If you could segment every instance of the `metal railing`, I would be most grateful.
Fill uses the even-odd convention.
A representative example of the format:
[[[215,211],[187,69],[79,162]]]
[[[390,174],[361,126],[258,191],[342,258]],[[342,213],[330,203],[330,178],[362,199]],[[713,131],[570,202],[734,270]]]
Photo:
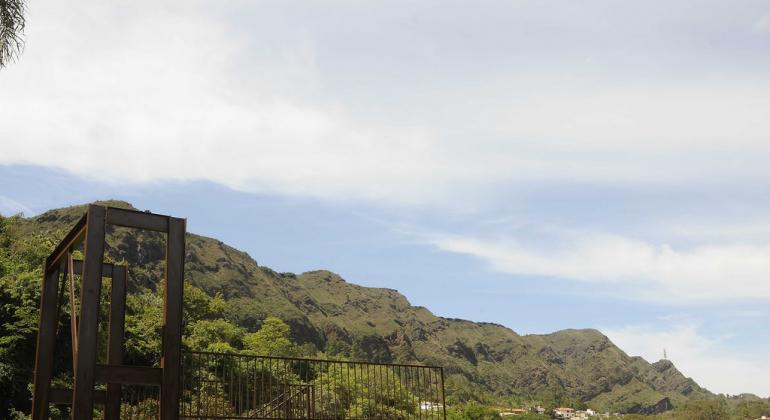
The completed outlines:
[[[153,420],[159,418],[160,404],[160,387],[156,386],[128,385],[123,385],[121,391],[120,420]]]
[[[191,419],[390,419],[400,420],[423,419],[445,419],[443,372],[441,367],[430,366],[386,364],[300,358],[288,358],[188,351],[183,353],[182,368],[182,395],[180,403],[180,417]]]

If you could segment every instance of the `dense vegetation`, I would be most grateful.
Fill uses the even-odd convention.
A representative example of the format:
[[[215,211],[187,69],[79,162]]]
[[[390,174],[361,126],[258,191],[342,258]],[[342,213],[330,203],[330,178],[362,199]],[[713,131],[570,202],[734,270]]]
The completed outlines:
[[[539,405],[548,408],[559,406],[590,407],[601,411],[653,413],[661,407],[676,407],[660,418],[755,418],[767,413],[767,400],[752,397],[718,398],[681,374],[668,360],[652,363],[626,355],[596,330],[569,330],[547,335],[520,336],[503,326],[436,317],[425,308],[414,307],[395,290],[364,288],[346,282],[331,272],[320,271],[301,274],[279,273],[258,265],[250,256],[215,240],[190,234],[187,240],[184,346],[193,349],[278,355],[312,355],[384,362],[418,362],[446,366],[449,417],[456,419],[498,418],[496,413],[505,408]],[[84,210],[83,206],[50,211],[34,218],[0,217],[0,393],[0,417],[8,418],[14,410],[28,412],[34,353],[42,260]],[[131,268],[131,287],[127,309],[126,363],[148,365],[157,364],[160,342],[163,238],[159,235],[118,228],[109,230],[106,255],[114,261],[127,261]],[[68,304],[64,301],[58,334],[69,337]],[[72,362],[66,344],[57,350],[57,365],[65,368]],[[70,380],[63,375],[55,380],[65,384]]]

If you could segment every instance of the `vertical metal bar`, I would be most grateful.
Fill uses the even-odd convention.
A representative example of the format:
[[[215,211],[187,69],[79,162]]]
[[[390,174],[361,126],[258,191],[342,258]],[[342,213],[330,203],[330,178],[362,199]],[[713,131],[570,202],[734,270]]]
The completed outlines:
[[[376,397],[376,365],[371,364],[367,366],[369,389],[369,400],[371,408],[370,411],[374,416],[377,416],[378,410],[377,402]]]
[[[113,266],[110,305],[108,347],[108,365],[121,365],[123,358],[123,345],[125,325],[125,311],[127,283],[127,266]],[[107,386],[107,398],[105,406],[105,420],[120,420],[120,407],[121,385],[116,383],[109,383]]]
[[[403,406],[408,416],[409,414],[407,405],[403,404],[403,397],[402,374],[400,365],[393,368],[394,380],[394,398],[400,406]]]
[[[419,404],[416,404],[415,401],[416,396],[414,394],[414,367],[407,367],[407,380],[409,385],[407,387],[407,391],[409,391],[409,396],[412,401],[412,407],[417,407],[417,418],[420,419],[420,408]]]
[[[332,386],[334,390],[335,397],[331,404],[332,410],[336,416],[339,411],[340,403],[340,399],[339,390],[340,388],[337,382],[338,381],[337,372],[338,362],[331,362],[329,363],[332,373]]]
[[[357,376],[357,371],[358,367],[357,364],[351,363],[348,368],[348,388],[351,389],[351,404],[353,404],[354,414],[354,418],[358,418],[359,406],[359,398],[357,386],[358,385]],[[353,370],[353,382],[350,381],[350,371],[351,367]]]
[[[202,406],[202,396],[204,388],[203,379],[205,374],[201,360],[202,356],[200,354],[196,354],[194,359],[196,368],[195,374],[197,394],[197,401],[196,414],[200,414]]]
[[[250,408],[255,411],[257,407],[258,381],[257,377],[258,373],[257,366],[257,359],[253,359],[253,375],[248,375],[251,377],[253,376],[253,400]]]
[[[267,359],[267,366],[268,364],[267,371],[268,374],[267,379],[267,387],[266,389],[267,393],[266,397],[263,402],[264,409],[267,409],[267,405],[274,397],[274,378],[273,359]]]
[[[160,420],[177,420],[179,415],[180,386],[179,388],[182,327],[182,312],[184,281],[185,239],[186,223],[184,219],[174,218],[169,218],[166,255],[166,281],[164,303],[163,353],[161,359],[162,375]]]
[[[412,373],[412,395],[416,401],[417,413],[418,419],[422,419],[423,415],[421,396],[420,379],[421,369],[417,367],[411,367]]]
[[[431,419],[435,418],[438,405],[438,397],[437,392],[434,396],[434,388],[438,381],[434,377],[434,372],[432,368],[427,368],[427,373],[429,379],[427,385],[427,390],[430,396],[431,405],[430,406],[431,412],[431,416],[430,414]]]
[[[206,413],[210,413],[211,401],[211,396],[209,388],[211,383],[207,382],[203,382],[203,387],[206,391],[205,395],[206,397],[205,403],[206,409]],[[205,354],[205,359],[206,363],[205,365],[206,369],[205,376],[206,374],[204,381],[206,381],[211,373],[207,371],[209,370],[211,365],[210,358],[210,354]]]
[[[221,367],[221,375],[219,378],[219,383],[222,390],[222,395],[217,395],[217,402],[218,402],[216,414],[220,414],[224,415],[225,413],[226,400],[227,396],[225,395],[227,392],[227,376],[226,372],[227,366],[224,355],[219,354],[217,357],[219,360],[219,364]]]
[[[311,418],[315,418],[316,414],[316,404],[315,389],[316,388],[312,387],[310,389],[312,405]]]
[[[59,272],[56,268],[45,273],[41,283],[40,312],[36,351],[34,386],[33,391],[32,420],[43,420],[48,418],[48,407],[50,383],[53,371],[53,364],[58,316],[57,311],[57,290],[59,286]]]
[[[439,370],[435,368],[434,369],[435,383],[434,387],[435,389],[435,393],[436,397],[435,400],[437,404],[441,404],[440,382]],[[439,410],[436,415],[440,420],[441,417],[441,412],[443,409],[443,405],[439,407]]]
[[[238,390],[237,399],[237,409],[236,413],[240,415],[243,411],[243,380],[242,375],[243,377],[242,359],[238,357],[237,366],[237,386]]]
[[[370,381],[369,368],[369,364],[362,364],[362,381],[365,387],[365,396],[363,400],[367,416],[371,416],[371,400],[370,395],[371,389],[369,381]],[[364,378],[364,367],[367,370]]]
[[[372,368],[374,375],[372,379],[373,396],[372,398],[373,400],[375,413],[380,413],[382,409],[381,404],[381,400],[379,397],[379,392],[381,392],[380,386],[380,382],[378,380],[378,371],[380,371],[380,365],[372,365]],[[381,414],[377,414],[378,416]]]
[[[435,416],[435,412],[438,405],[438,397],[437,392],[434,396],[434,387],[437,382],[433,377],[433,373],[434,373],[432,368],[426,368],[426,372],[428,378],[426,382],[426,389],[428,393],[430,402],[430,417],[432,420]]]
[[[77,362],[74,368],[74,377],[72,418],[78,420],[91,420],[93,416],[93,401],[94,373],[96,362],[97,340],[97,330],[105,236],[105,207],[89,205],[87,216],[87,227],[83,273],[82,277],[80,318],[78,332],[78,343]]]
[[[392,398],[391,397],[390,374],[390,367],[389,367],[385,369],[385,393],[384,397],[387,405],[392,406],[396,408]]]
[[[443,367],[440,367],[441,377],[441,392],[442,404],[443,420],[446,420],[446,410],[445,391],[444,372]]]

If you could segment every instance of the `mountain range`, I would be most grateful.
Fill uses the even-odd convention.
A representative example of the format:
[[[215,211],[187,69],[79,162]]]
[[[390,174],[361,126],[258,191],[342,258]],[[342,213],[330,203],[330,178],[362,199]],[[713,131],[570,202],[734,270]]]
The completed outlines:
[[[211,295],[221,295],[226,300],[228,317],[249,330],[256,330],[267,315],[279,317],[291,326],[294,340],[301,344],[309,343],[328,356],[343,356],[372,361],[421,363],[444,366],[447,377],[447,391],[450,402],[482,398],[488,401],[538,401],[547,400],[580,402],[596,410],[626,413],[658,413],[690,400],[714,398],[713,394],[682,374],[668,359],[650,363],[639,357],[629,356],[599,331],[591,329],[570,329],[543,335],[521,335],[503,325],[440,317],[424,307],[412,306],[407,298],[394,289],[364,287],[348,282],[333,272],[321,270],[298,274],[277,272],[259,264],[251,256],[216,239],[189,233],[187,237],[185,280]],[[110,259],[129,262],[131,288],[155,287],[163,271],[164,237],[157,233],[109,227],[106,253]],[[84,213],[85,205],[47,211],[37,216],[23,219],[22,226],[29,234],[43,234],[61,237]],[[134,209],[128,202],[105,201],[98,204]]]

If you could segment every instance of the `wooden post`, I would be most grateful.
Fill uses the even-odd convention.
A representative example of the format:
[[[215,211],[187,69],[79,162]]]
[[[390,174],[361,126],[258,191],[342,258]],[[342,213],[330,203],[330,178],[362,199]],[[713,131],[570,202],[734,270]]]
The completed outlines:
[[[125,324],[125,313],[127,282],[127,266],[114,266],[112,274],[112,283],[110,303],[109,335],[108,342],[108,365],[122,365],[123,355],[123,347]],[[120,420],[121,393],[121,384],[117,383],[108,383],[107,386],[105,410],[105,420]]]
[[[33,395],[32,420],[44,420],[48,418],[48,411],[50,384],[53,371],[53,364],[58,317],[57,310],[57,302],[60,273],[58,269],[46,270],[41,284],[40,313],[37,342]]]
[[[162,373],[160,420],[179,420],[179,403],[181,395],[180,381],[182,322],[182,312],[184,280],[185,239],[186,223],[184,219],[169,218],[168,227],[166,259],[166,280],[164,298],[164,313],[163,346],[161,363]]]
[[[76,420],[92,420],[93,416],[94,394],[94,372],[96,365],[97,339],[97,330],[102,274],[105,234],[105,207],[89,205],[87,216],[85,254],[82,280],[80,318],[79,322],[77,363],[74,369],[74,378],[72,418]]]
[[[78,326],[77,317],[75,295],[75,287],[74,264],[71,252],[68,251],[66,261],[66,276],[68,279],[69,283],[70,320],[71,343],[72,359],[73,367],[76,366],[78,346],[77,333]]]

